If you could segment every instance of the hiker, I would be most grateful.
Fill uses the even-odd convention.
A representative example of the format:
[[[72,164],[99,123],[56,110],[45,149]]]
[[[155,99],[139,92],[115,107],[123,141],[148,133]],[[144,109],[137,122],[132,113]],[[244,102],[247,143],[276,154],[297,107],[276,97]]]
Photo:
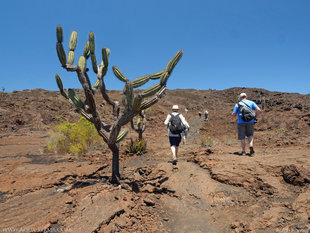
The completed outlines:
[[[241,142],[241,146],[242,150],[241,155],[246,155],[245,148],[246,144],[245,139],[247,136],[249,144],[250,148],[250,152],[249,155],[252,156],[254,155],[254,149],[253,145],[254,139],[254,122],[256,122],[256,118],[261,112],[260,108],[254,102],[247,99],[247,97],[246,93],[241,93],[239,97],[239,101],[235,106],[233,112],[233,116],[238,116],[237,124],[238,128],[238,138]]]
[[[168,114],[164,124],[168,126],[169,131],[168,132],[169,140],[171,148],[173,161],[173,164],[176,164],[177,160],[178,150],[179,145],[181,141],[181,136],[182,132],[186,129],[189,129],[189,125],[182,114],[178,113],[179,109],[178,105],[173,105],[172,108],[172,113]]]
[[[188,113],[188,109],[186,108],[185,108],[185,113],[186,117]]]
[[[205,121],[209,120],[208,119],[208,113],[207,109],[204,113]]]
[[[201,118],[202,113],[200,111],[198,112],[199,118]]]

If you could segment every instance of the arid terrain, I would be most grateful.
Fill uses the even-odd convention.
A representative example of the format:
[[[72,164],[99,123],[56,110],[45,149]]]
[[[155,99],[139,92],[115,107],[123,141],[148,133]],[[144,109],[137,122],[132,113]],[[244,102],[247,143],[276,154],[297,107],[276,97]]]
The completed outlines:
[[[232,88],[221,91],[213,90],[168,90],[163,98],[146,112],[147,128],[143,135],[150,151],[142,156],[130,155],[126,153],[126,143],[138,136],[132,129],[120,146],[121,185],[112,185],[109,181],[111,174],[111,154],[105,145],[82,155],[58,154],[45,152],[51,125],[63,122],[75,122],[81,117],[75,110],[58,92],[39,89],[0,93],[0,232],[71,232],[75,233],[130,232],[171,232],[175,233],[200,232],[255,232],[259,233],[278,232],[310,232],[310,95],[303,95],[292,93],[283,93],[251,88]],[[255,127],[255,157],[237,155],[241,146],[237,140],[236,121],[231,114],[240,92],[246,92],[249,98],[257,103],[262,110]],[[166,128],[163,123],[173,104],[178,104],[191,127],[186,145],[181,144],[179,152],[179,161],[176,166],[170,163],[171,155]],[[100,105],[99,111],[106,120],[111,116],[111,108],[97,95],[97,101]],[[209,110],[209,120],[205,121],[197,112]],[[110,91],[111,98],[118,99],[121,91]],[[186,116],[184,112],[185,106],[189,111]]]

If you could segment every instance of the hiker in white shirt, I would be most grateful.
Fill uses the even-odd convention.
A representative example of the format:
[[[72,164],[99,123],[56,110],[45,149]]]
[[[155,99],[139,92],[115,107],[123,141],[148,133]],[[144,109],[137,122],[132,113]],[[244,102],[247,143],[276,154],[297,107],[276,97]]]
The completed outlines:
[[[205,119],[206,122],[208,119],[208,112],[207,109],[204,113]]]
[[[168,126],[169,131],[168,132],[169,140],[171,148],[173,160],[173,163],[176,164],[177,160],[178,148],[181,141],[181,136],[182,132],[186,129],[189,129],[189,125],[187,121],[185,119],[183,115],[179,113],[179,109],[178,105],[173,105],[172,109],[172,113],[168,114],[164,124]],[[174,130],[172,126],[173,126],[172,120],[177,121],[182,121],[180,122],[182,125],[182,130],[179,130],[179,129],[173,132],[171,131]],[[177,115],[178,117],[178,118],[176,117]]]

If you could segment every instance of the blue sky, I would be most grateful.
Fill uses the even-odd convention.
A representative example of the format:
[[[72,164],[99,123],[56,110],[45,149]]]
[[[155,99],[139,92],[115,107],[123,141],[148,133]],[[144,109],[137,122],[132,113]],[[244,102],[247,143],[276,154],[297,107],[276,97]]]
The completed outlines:
[[[114,77],[111,66],[116,65],[130,79],[162,70],[177,51],[182,49],[184,54],[168,82],[168,89],[184,89],[191,88],[204,90],[211,89],[220,90],[233,87],[252,87],[284,92],[296,92],[310,95],[310,0],[304,0],[183,0],[115,0],[111,1],[101,0],[52,0],[8,0],[1,2],[0,19],[1,34],[0,39],[0,87],[4,87],[6,91],[40,88],[51,90],[58,90],[54,77],[56,72],[62,77],[65,88],[81,88],[75,74],[62,69],[58,60],[55,47],[56,43],[55,31],[58,24],[62,25],[64,30],[64,46],[68,52],[68,42],[72,29],[78,32],[77,56],[80,56],[90,30],[95,33],[97,59],[100,60],[100,47],[107,47],[111,50],[109,71],[105,78],[108,90],[121,90],[124,84]],[[95,82],[95,75],[91,70],[90,75],[91,81]]]

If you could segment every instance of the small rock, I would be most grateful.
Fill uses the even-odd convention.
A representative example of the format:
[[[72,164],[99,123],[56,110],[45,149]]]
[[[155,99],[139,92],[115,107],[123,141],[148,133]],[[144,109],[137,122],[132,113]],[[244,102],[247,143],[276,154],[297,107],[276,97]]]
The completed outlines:
[[[154,192],[154,186],[153,186],[149,184],[148,184],[142,188],[141,191],[152,193]]]
[[[146,198],[143,200],[146,205],[149,206],[154,206],[155,204],[156,203],[152,200],[148,198]]]
[[[56,224],[58,221],[58,217],[56,216],[51,216],[49,219],[49,223],[54,224]]]
[[[162,219],[165,221],[169,221],[169,218],[166,217]]]
[[[73,200],[73,198],[69,196],[65,201],[65,204],[72,204]]]
[[[121,184],[121,188],[127,190],[131,189],[129,188],[131,187],[127,184]]]

